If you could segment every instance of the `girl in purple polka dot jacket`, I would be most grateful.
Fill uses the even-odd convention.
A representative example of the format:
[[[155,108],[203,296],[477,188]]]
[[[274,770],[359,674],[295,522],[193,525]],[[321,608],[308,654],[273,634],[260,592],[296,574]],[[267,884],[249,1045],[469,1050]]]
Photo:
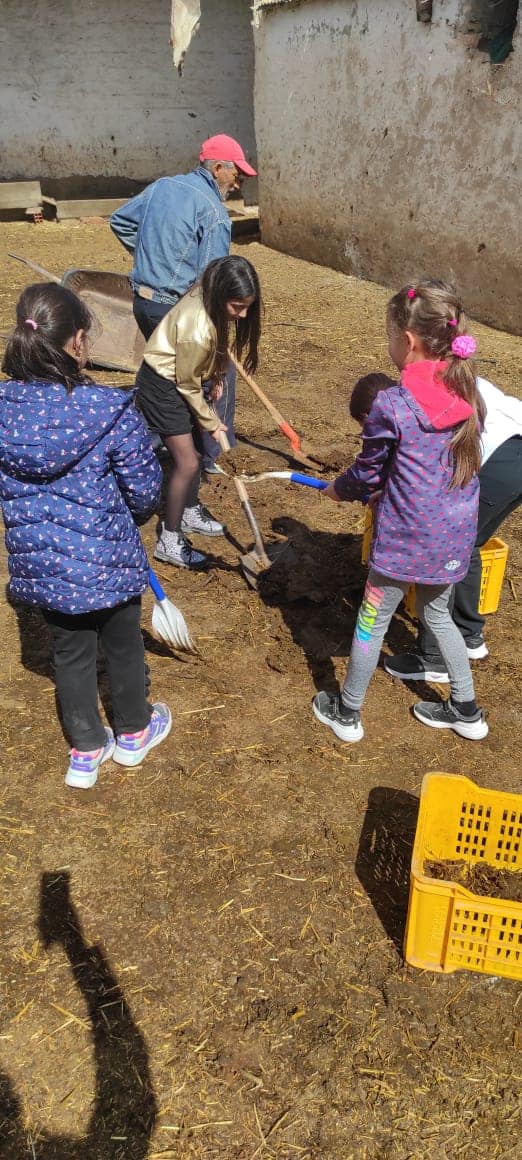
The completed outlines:
[[[481,740],[489,729],[476,700],[466,645],[451,616],[448,606],[453,584],[466,576],[476,535],[479,494],[480,441],[485,412],[471,358],[477,346],[467,331],[467,322],[457,291],[452,285],[427,278],[400,290],[387,304],[388,353],[401,374],[399,383],[377,391],[363,425],[361,454],[349,468],[325,489],[324,495],[338,502],[358,500],[373,505],[374,525],[369,575],[355,629],[347,673],[340,696],[322,690],[313,700],[314,715],[343,741],[360,741],[364,735],[359,713],[391,618],[410,585],[415,583],[417,616],[433,634],[449,674],[451,693],[447,702],[419,702],[412,711],[421,722],[434,728],[449,729],[466,739]]]
[[[7,343],[2,368],[9,380],[0,382],[0,498],[6,533],[11,599],[41,608],[53,640],[57,691],[65,730],[72,745],[66,784],[84,789],[96,784],[99,766],[110,758],[124,765],[137,765],[168,733],[172,724],[168,706],[147,702],[143,639],[140,627],[141,595],[148,585],[148,564],[137,526],[153,513],[160,493],[161,472],[145,424],[134,406],[131,392],[95,384],[85,373],[92,319],[83,301],[55,282],[28,286],[17,304],[15,329]],[[106,658],[116,736],[101,720],[98,705],[96,661],[98,639]]]

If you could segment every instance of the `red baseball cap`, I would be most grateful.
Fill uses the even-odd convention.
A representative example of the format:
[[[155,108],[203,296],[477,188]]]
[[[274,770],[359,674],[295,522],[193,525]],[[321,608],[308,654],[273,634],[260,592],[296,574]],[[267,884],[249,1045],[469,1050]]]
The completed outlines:
[[[243,150],[237,141],[226,135],[222,134],[210,138],[202,144],[199,156],[199,161],[212,160],[220,160],[234,163],[239,171],[248,176],[256,176],[257,172],[247,163]]]

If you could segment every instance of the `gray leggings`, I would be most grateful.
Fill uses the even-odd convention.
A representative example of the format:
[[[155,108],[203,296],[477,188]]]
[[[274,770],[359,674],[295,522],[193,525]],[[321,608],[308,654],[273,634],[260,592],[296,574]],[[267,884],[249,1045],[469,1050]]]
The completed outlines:
[[[391,619],[410,584],[388,578],[370,569],[362,602],[358,614],[345,681],[342,691],[342,702],[348,707],[358,711],[362,706],[368,685],[377,664],[382,643]],[[452,699],[457,702],[468,702],[474,700],[474,686],[465,643],[450,614],[447,606],[453,586],[416,585],[416,598],[417,614],[422,622],[434,635],[449,675]]]

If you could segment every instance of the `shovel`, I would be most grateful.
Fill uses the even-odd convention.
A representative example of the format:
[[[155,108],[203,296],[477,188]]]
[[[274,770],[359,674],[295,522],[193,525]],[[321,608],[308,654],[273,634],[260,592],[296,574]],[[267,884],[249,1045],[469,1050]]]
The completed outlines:
[[[297,432],[293,429],[255,381],[231,352],[229,352],[231,361],[241,376],[270,414],[281,432],[289,440],[293,458],[304,465],[314,470],[322,470],[323,466],[322,461],[318,459],[310,448],[304,444]]]
[[[178,608],[169,600],[152,568],[149,568],[149,584],[156,599],[152,615],[152,628],[154,633],[161,641],[178,650],[195,653],[197,650],[191,638],[189,630],[182,614]]]
[[[257,579],[259,574],[271,566],[271,561],[267,553],[258,524],[253,513],[245,484],[241,478],[234,476],[233,481],[243,510],[254,538],[254,546],[251,550],[240,557],[241,568],[248,582],[252,587],[257,588]],[[230,451],[230,445],[227,436],[224,432],[219,432],[215,436],[224,452]]]

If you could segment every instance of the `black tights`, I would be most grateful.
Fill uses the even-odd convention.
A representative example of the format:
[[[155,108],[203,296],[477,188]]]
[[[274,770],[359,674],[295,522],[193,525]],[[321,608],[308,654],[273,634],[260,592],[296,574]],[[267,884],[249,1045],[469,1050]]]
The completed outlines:
[[[176,532],[180,530],[183,513],[186,507],[193,507],[197,503],[201,476],[201,456],[195,445],[193,435],[189,434],[164,436],[163,441],[173,461],[173,467],[167,487],[165,522],[166,531]]]

